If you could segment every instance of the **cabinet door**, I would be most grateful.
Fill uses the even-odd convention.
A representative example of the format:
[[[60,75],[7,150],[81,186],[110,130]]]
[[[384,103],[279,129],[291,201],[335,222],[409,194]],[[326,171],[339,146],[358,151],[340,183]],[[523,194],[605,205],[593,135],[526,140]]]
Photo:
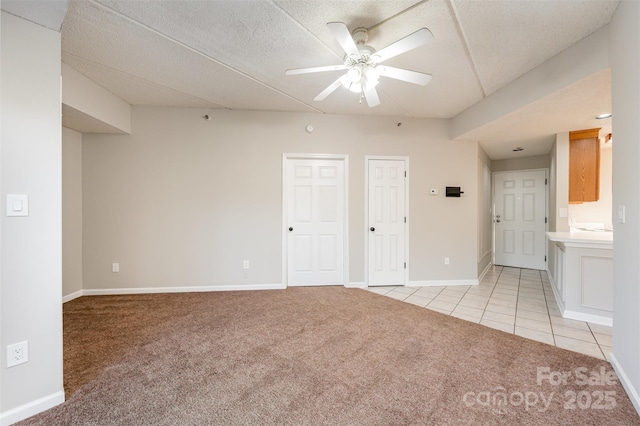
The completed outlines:
[[[599,141],[597,137],[593,138],[574,139],[570,141],[569,170],[569,203],[577,203],[598,201],[599,197],[599,186],[600,152]]]

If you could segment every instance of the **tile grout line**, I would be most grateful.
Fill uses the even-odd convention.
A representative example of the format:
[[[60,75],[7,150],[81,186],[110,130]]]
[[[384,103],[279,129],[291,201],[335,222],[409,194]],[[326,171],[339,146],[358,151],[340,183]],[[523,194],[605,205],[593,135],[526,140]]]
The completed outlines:
[[[605,355],[603,350],[591,327],[588,322],[585,322],[598,347],[600,351],[604,357],[605,360],[608,360],[606,355]]]
[[[551,316],[549,310],[549,305],[547,299],[547,295],[545,289],[544,282],[542,279],[542,271],[539,271],[539,275],[540,281],[542,287],[543,295],[545,300],[545,304],[547,312],[547,316],[549,319],[549,323],[550,325],[552,338],[555,346],[557,347],[556,339],[555,338],[555,334],[552,321],[551,320]]]
[[[529,311],[526,309],[519,309],[520,304],[519,302],[521,293],[526,299],[528,292],[520,291],[522,285],[523,273],[523,268],[518,268],[517,283],[514,320],[512,326],[511,334],[517,335],[515,329],[519,311]],[[479,320],[477,324],[493,328],[484,324],[481,322],[485,317],[487,311],[487,307],[491,301],[502,278],[506,278],[508,274],[505,275],[505,267],[494,265],[500,269],[495,281],[492,283],[492,287]],[[538,273],[539,283],[542,287],[542,294],[545,300],[546,312],[550,327],[554,346],[563,349],[557,345],[556,334],[554,331],[554,325],[551,320],[551,316],[549,302],[547,298],[548,292],[545,288],[545,284],[542,275],[543,271],[535,271]],[[601,345],[595,335],[596,334],[588,322],[582,321],[587,327],[605,361],[607,358]],[[468,287],[460,296],[452,311],[444,315],[452,316],[453,312],[459,307],[462,300],[470,291],[472,287]],[[435,309],[427,307],[448,287],[441,286],[433,298],[422,308],[433,310]],[[406,299],[416,293],[418,289],[408,295],[400,301],[407,303]],[[544,332],[526,327],[521,327],[525,329],[542,333]],[[572,349],[571,351],[588,355],[587,353]],[[392,289],[382,295],[386,296],[394,290]],[[569,339],[581,341],[583,340],[568,337]],[[544,321],[531,320],[542,323]],[[464,318],[461,319],[474,322]],[[582,341],[589,344],[591,342]],[[444,313],[438,310],[437,312]],[[530,340],[537,340],[530,338]]]
[[[493,287],[488,300],[484,307],[483,312],[481,316],[479,324],[481,324],[481,322],[485,315],[487,306],[488,306],[489,302],[490,302],[496,287],[504,270],[504,267],[501,267],[500,273],[499,273],[495,283],[493,283]]]

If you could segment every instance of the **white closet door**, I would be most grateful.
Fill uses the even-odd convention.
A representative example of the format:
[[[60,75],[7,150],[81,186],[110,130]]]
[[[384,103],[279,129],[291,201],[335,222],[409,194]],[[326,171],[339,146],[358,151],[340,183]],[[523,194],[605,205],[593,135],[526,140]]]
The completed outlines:
[[[339,285],[345,283],[344,270],[344,162],[339,160],[309,159],[294,159],[287,161],[287,201],[288,237],[287,241],[288,285],[294,286],[309,285]]]
[[[404,160],[368,160],[368,231],[369,235],[368,252],[368,285],[405,285],[405,279],[405,176],[406,166]]]

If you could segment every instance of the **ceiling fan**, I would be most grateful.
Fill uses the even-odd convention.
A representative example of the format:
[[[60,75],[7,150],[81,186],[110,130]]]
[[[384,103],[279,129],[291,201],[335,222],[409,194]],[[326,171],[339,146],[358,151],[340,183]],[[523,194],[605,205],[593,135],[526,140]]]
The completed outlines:
[[[380,99],[375,88],[381,76],[387,77],[420,85],[427,85],[433,76],[429,74],[383,65],[380,64],[389,59],[424,45],[433,39],[433,35],[427,28],[423,28],[401,39],[378,51],[372,47],[365,44],[368,40],[368,32],[366,28],[358,28],[354,30],[352,36],[344,23],[338,22],[331,22],[326,25],[345,52],[344,64],[287,70],[285,75],[293,75],[329,71],[346,70],[347,72],[340,77],[314,98],[315,101],[322,101],[341,86],[360,94],[360,103],[364,97],[369,107],[374,107],[380,104]]]

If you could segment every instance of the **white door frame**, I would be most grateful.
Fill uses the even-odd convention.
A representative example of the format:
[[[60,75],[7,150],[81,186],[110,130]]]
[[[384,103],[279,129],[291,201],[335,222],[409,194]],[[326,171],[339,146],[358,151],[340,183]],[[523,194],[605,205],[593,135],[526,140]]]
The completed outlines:
[[[344,167],[344,209],[343,250],[344,254],[343,277],[344,287],[349,286],[349,210],[348,206],[349,194],[349,158],[348,154],[324,154],[302,153],[284,153],[282,164],[282,275],[283,285],[287,287],[288,283],[288,216],[287,179],[287,162],[291,160],[336,160],[343,161]]]
[[[368,223],[369,213],[369,160],[396,160],[405,162],[405,170],[407,175],[405,181],[405,216],[407,219],[404,227],[405,239],[405,245],[404,249],[406,266],[404,274],[404,286],[409,285],[409,270],[410,266],[409,257],[409,225],[410,221],[409,214],[409,182],[410,174],[409,172],[410,156],[388,156],[366,155],[364,164],[365,172],[364,200],[365,204],[364,213],[364,233],[365,237],[364,254],[364,264],[365,268],[364,272],[365,282],[365,286],[369,287],[369,235],[370,235]]]
[[[493,237],[492,242],[492,264],[496,266],[495,259],[496,247],[495,243],[496,239],[495,210],[495,178],[496,174],[543,171],[545,172],[545,215],[546,219],[545,224],[545,234],[549,229],[549,192],[550,194],[549,185],[549,168],[538,168],[536,169],[508,170],[506,171],[492,172],[491,193],[492,227],[492,233]],[[545,255],[547,267],[548,270],[548,243],[546,243],[546,234],[545,237]]]

